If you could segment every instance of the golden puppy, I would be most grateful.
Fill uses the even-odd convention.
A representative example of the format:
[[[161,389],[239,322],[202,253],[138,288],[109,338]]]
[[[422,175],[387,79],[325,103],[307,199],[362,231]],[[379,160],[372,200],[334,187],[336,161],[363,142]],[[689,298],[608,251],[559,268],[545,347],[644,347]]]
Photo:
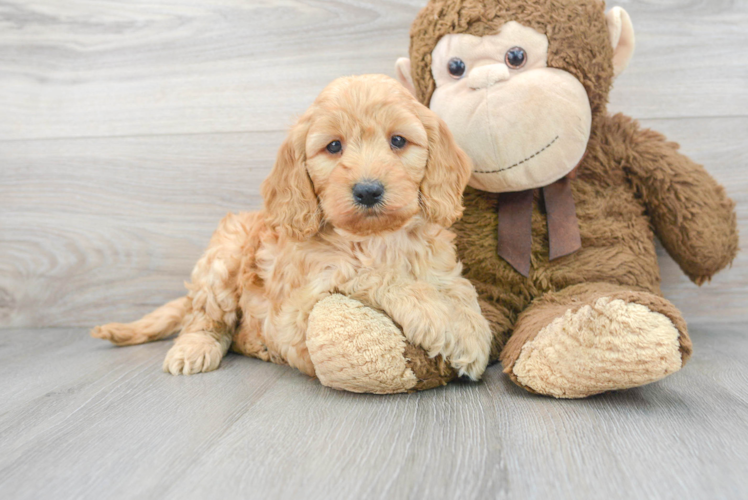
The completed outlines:
[[[262,187],[264,211],[226,216],[221,222],[206,251],[192,273],[188,296],[169,303],[135,323],[107,325],[93,329],[92,335],[122,345],[153,341],[181,330],[162,367],[171,374],[190,374],[215,370],[237,334],[242,336],[245,345],[257,346],[249,353],[264,360],[288,364],[312,376],[316,373],[305,344],[308,318],[316,303],[331,293],[341,293],[387,313],[402,329],[407,339],[433,356],[442,355],[461,374],[478,380],[487,365],[491,339],[488,322],[482,317],[474,288],[462,275],[448,227],[462,214],[462,194],[472,168],[443,122],[391,78],[371,75],[339,79],[326,88],[293,128],[281,148],[275,166]]]

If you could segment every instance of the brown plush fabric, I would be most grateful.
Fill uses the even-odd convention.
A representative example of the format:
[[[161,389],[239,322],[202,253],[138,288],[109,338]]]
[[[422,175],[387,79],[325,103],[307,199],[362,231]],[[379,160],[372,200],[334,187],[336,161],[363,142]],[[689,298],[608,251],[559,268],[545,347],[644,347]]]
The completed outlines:
[[[435,86],[431,73],[431,53],[441,37],[450,33],[465,33],[480,36],[497,33],[505,22],[516,21],[549,36],[549,66],[562,69],[576,76],[587,89],[593,112],[593,127],[587,153],[572,184],[582,241],[582,250],[549,263],[547,224],[542,198],[535,194],[532,222],[531,272],[527,279],[497,255],[497,202],[500,195],[467,188],[464,217],[453,227],[465,274],[478,289],[483,311],[494,331],[493,360],[507,344],[503,358],[509,371],[522,346],[552,319],[570,307],[586,303],[603,293],[643,305],[670,318],[681,335],[681,351],[684,362],[692,353],[683,318],[674,306],[660,297],[660,276],[653,237],[657,235],[669,253],[693,281],[700,285],[731,263],[737,253],[738,241],[734,204],[704,168],[678,153],[678,146],[654,131],[642,129],[637,122],[623,115],[607,116],[606,103],[613,78],[612,49],[605,21],[604,4],[597,0],[433,0],[420,12],[411,29],[412,78],[420,100],[428,105]],[[543,313],[531,314],[537,307]]]
[[[723,187],[717,184],[704,168],[678,153],[678,144],[670,142],[660,133],[650,130],[641,130],[633,120],[622,115],[616,115],[609,123],[610,137],[617,137],[619,141],[616,156],[632,187],[648,210],[656,233],[666,249],[692,281],[701,285],[732,262],[738,251],[738,241],[735,205],[727,196]]]
[[[608,284],[584,284],[567,288],[557,293],[551,292],[536,300],[521,315],[514,333],[502,354],[505,371],[515,383],[530,391],[559,398],[580,398],[609,391],[637,387],[657,381],[680,370],[688,358],[690,351],[690,342],[682,318],[676,309],[664,299],[647,292],[634,291]]]
[[[578,78],[588,92],[594,114],[604,112],[613,78],[612,50],[604,14],[604,4],[598,0],[432,0],[421,11],[412,25],[410,35],[411,39],[410,52],[413,80],[419,100],[428,105],[435,87],[431,71],[431,55],[440,38],[447,34],[466,34],[481,36],[497,34],[505,23],[515,21],[532,28],[548,37],[550,43],[548,57],[550,67],[564,68]]]
[[[427,353],[423,349],[408,342],[406,342],[405,352],[406,364],[413,372],[418,380],[415,386],[412,390],[417,391],[432,389],[446,384],[457,377],[455,370],[440,356],[433,358],[429,358]]]
[[[643,305],[653,312],[659,313],[667,317],[678,330],[682,362],[684,366],[692,355],[692,345],[688,332],[686,323],[678,309],[663,297],[649,292],[607,283],[586,283],[569,287],[560,291],[546,293],[534,301],[519,317],[512,335],[501,354],[501,361],[505,371],[516,383],[517,381],[512,369],[524,345],[533,339],[546,326],[569,311],[573,313],[585,306],[594,305],[598,299],[605,297],[616,300]]]
[[[499,195],[467,188],[464,217],[452,228],[458,235],[457,244],[465,275],[473,281],[482,299],[507,311],[509,323],[515,323],[519,315],[536,297],[574,285],[586,283],[608,283],[659,295],[660,277],[654,243],[653,227],[668,251],[695,283],[701,284],[732,261],[737,251],[737,233],[733,202],[703,168],[677,153],[677,146],[649,130],[641,130],[636,122],[621,115],[601,119],[590,142],[589,152],[572,186],[582,238],[582,250],[549,263],[546,221],[542,200],[536,195],[533,217],[532,269],[529,278],[524,278],[497,255],[497,202]],[[493,321],[497,350],[507,341],[511,332],[506,323]]]

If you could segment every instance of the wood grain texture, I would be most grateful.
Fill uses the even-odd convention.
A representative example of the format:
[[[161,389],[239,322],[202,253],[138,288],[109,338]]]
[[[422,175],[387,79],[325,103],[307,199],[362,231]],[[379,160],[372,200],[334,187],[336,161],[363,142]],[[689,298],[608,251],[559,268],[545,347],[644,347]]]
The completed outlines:
[[[480,384],[459,383],[421,394],[379,397],[335,392],[294,370],[230,354],[218,371],[189,377],[172,377],[159,370],[169,342],[120,349],[87,337],[84,329],[4,330],[0,336],[0,498],[110,499],[279,498],[330,499],[418,498],[579,499],[594,498],[743,499],[748,488],[748,354],[745,326],[693,326],[697,356],[682,372],[654,385],[580,401],[562,401],[532,396],[511,384],[495,365]]]
[[[329,81],[344,74],[391,72],[395,58],[407,53],[409,23],[425,0],[227,0],[105,1],[0,0],[0,327],[86,326],[109,321],[128,321],[183,293],[182,283],[225,212],[258,209],[260,182],[267,174],[287,128]],[[638,53],[612,93],[611,111],[623,111],[682,143],[684,152],[705,165],[737,201],[741,231],[748,231],[748,140],[748,3],[728,0],[671,0],[659,2],[635,0],[609,3],[627,8],[638,32]],[[718,276],[711,285],[699,289],[685,279],[672,260],[662,255],[664,290],[690,320],[731,321],[748,319],[748,259],[741,253],[732,269]]]
[[[284,133],[234,134],[64,140],[0,143],[0,156],[5,160],[3,180],[0,187],[0,289],[5,291],[3,305],[0,297],[0,323],[15,325],[87,325],[123,315],[134,315],[185,293],[183,285],[218,222],[227,212],[260,207],[259,185],[272,163]]]
[[[2,76],[0,139],[19,139],[62,137],[284,130],[292,114],[302,112],[329,81],[344,74],[392,73],[395,58],[407,54],[409,24],[425,0],[253,0],[130,2],[124,0],[90,1],[3,0],[0,4],[0,68]],[[630,11],[638,32],[639,50],[632,68],[618,83],[618,95],[631,115],[644,118],[745,115],[745,108],[735,104],[748,102],[744,48],[748,42],[748,5],[732,0],[674,0],[655,2],[639,1],[618,2]]]

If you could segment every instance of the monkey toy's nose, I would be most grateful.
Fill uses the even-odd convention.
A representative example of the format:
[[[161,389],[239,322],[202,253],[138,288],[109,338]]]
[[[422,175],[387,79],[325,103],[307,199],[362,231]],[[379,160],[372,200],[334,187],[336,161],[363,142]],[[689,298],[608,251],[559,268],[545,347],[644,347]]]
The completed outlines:
[[[359,183],[354,186],[352,191],[355,202],[360,205],[367,208],[371,208],[381,203],[384,195],[384,187],[381,182],[375,181],[368,181]]]
[[[508,80],[510,76],[509,69],[506,64],[489,64],[491,65],[480,66],[473,69],[470,73],[468,77],[467,83],[470,88],[474,90],[478,90],[488,88],[502,81]]]

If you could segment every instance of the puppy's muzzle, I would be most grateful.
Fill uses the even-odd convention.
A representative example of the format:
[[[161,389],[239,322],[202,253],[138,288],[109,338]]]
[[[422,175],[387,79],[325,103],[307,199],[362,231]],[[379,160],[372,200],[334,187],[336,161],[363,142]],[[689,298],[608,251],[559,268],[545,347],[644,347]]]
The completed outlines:
[[[383,185],[380,181],[366,181],[355,184],[352,190],[355,203],[360,206],[366,208],[372,208],[383,203],[385,189]]]

